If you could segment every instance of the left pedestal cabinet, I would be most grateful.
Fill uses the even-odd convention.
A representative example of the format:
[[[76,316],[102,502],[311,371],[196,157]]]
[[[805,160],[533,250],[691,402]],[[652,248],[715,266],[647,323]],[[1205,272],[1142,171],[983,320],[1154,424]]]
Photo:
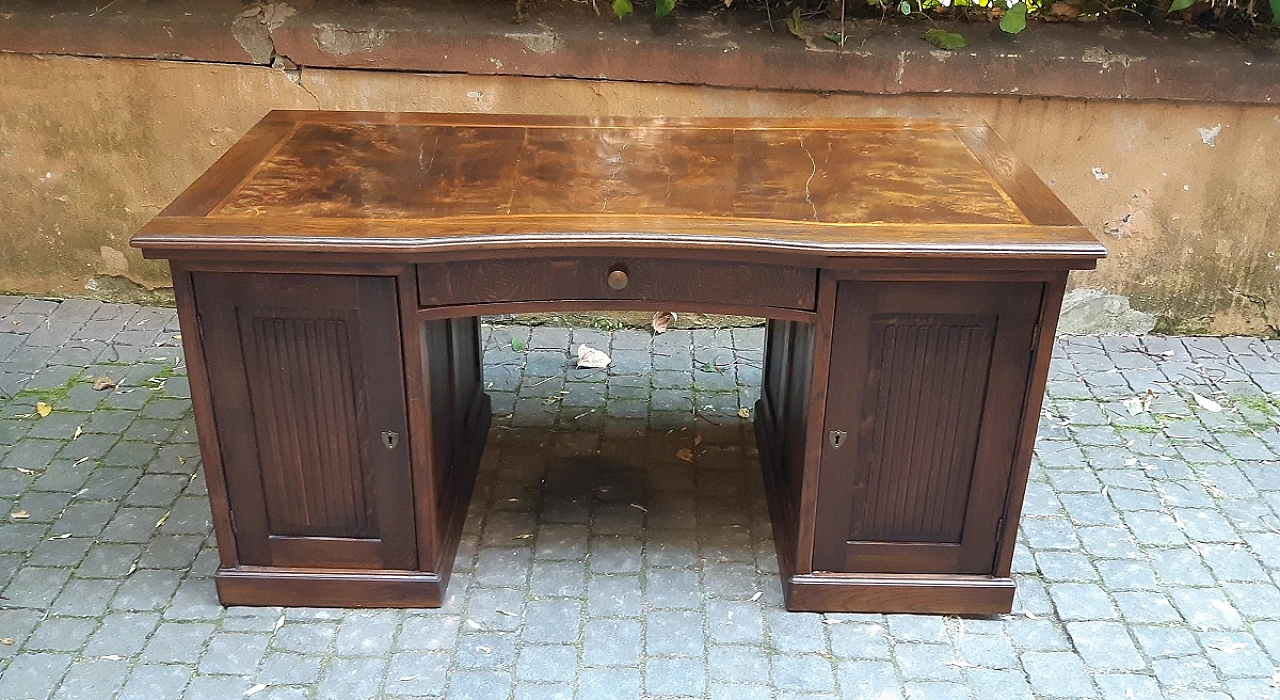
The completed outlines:
[[[186,343],[192,366],[193,399],[207,404],[200,437],[212,484],[210,489],[223,559],[217,578],[220,596],[225,604],[281,604],[296,590],[300,601],[348,605],[435,604],[452,554],[434,546],[448,523],[436,491],[449,485],[430,478],[414,479],[414,437],[425,438],[425,460],[438,463],[424,473],[464,479],[459,488],[469,491],[468,471],[451,463],[465,456],[438,449],[456,444],[451,436],[411,435],[411,423],[427,434],[433,423],[409,421],[409,390],[431,391],[424,383],[435,373],[446,379],[436,392],[457,393],[451,381],[456,375],[473,376],[468,399],[478,390],[478,372],[406,372],[406,350],[445,345],[436,361],[442,367],[478,365],[476,339],[445,338],[443,345],[434,336],[460,335],[463,324],[423,324],[421,333],[402,333],[401,299],[406,291],[399,286],[412,275],[305,274],[175,271],[180,308],[199,343]],[[366,587],[373,580],[386,584],[384,595],[347,594],[353,582]],[[436,415],[441,427],[453,433],[452,416]],[[223,530],[232,536],[224,546]]]

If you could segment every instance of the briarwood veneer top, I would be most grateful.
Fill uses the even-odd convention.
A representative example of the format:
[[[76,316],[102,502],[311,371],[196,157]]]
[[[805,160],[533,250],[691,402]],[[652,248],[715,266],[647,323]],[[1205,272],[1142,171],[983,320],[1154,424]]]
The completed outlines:
[[[1019,164],[987,126],[898,119],[822,119],[598,118],[519,115],[272,111],[131,241],[150,257],[189,257],[204,252],[395,253],[420,255],[521,249],[538,255],[596,248],[724,251],[850,257],[1028,258],[1068,268],[1090,268],[1106,251],[1027,166]]]

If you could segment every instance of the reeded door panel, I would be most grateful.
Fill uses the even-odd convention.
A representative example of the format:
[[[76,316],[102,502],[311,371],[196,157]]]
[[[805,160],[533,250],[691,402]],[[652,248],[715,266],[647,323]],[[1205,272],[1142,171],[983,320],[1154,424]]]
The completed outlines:
[[[824,442],[821,464],[814,565],[816,570],[889,573],[991,573],[1023,408],[1036,321],[1044,286],[1037,283],[956,282],[941,283],[841,282],[838,291]]]
[[[240,564],[283,567],[414,569],[416,557],[395,278],[330,275],[196,273],[195,282],[198,321],[203,340]]]

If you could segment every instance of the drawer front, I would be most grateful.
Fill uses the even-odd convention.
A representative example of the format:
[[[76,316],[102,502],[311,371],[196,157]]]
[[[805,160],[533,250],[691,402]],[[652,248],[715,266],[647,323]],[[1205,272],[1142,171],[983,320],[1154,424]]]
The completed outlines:
[[[556,301],[637,300],[669,302],[676,311],[686,302],[692,309],[704,303],[740,307],[771,307],[812,311],[815,307],[817,273],[813,268],[716,261],[623,257],[576,257],[570,258],[505,259],[422,264],[418,266],[420,304],[427,307],[529,301]]]

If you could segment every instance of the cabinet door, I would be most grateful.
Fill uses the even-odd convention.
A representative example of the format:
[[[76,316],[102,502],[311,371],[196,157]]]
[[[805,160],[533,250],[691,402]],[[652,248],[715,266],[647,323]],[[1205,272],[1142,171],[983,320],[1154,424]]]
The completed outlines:
[[[842,282],[838,287],[818,496],[814,569],[827,571],[893,573],[991,573],[992,569],[1026,395],[1032,349],[1044,285],[1036,283],[934,282]]]
[[[198,273],[193,277],[197,310],[240,565],[376,569],[415,569],[416,556],[396,285],[395,278],[333,275]]]

